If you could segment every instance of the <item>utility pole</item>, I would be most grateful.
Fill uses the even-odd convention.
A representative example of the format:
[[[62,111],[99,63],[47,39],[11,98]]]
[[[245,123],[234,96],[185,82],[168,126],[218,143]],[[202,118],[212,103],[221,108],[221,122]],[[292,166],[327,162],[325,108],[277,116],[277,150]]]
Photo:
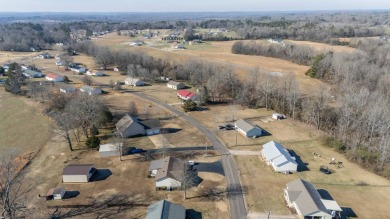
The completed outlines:
[[[270,209],[268,210],[267,211],[268,215],[268,219],[270,218],[270,215],[272,211]]]
[[[206,141],[206,158],[208,155],[208,143]]]
[[[235,129],[236,135],[235,142],[235,146],[237,146],[237,135],[238,131],[236,130]]]

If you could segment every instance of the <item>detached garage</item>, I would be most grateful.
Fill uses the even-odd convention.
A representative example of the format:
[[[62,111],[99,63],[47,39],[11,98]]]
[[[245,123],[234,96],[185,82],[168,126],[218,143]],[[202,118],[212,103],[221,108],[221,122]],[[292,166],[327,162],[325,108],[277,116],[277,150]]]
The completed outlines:
[[[119,143],[115,144],[106,144],[100,145],[99,150],[100,157],[105,157],[120,156],[120,151],[122,147],[122,143]]]
[[[160,134],[161,130],[161,125],[158,119],[149,119],[151,120],[146,120],[139,122],[144,126],[145,130],[145,134],[148,136],[159,134]]]
[[[70,164],[64,168],[62,176],[63,178],[63,183],[76,183],[85,182],[83,183],[89,182],[90,179],[96,171],[96,170],[93,165],[94,164]]]

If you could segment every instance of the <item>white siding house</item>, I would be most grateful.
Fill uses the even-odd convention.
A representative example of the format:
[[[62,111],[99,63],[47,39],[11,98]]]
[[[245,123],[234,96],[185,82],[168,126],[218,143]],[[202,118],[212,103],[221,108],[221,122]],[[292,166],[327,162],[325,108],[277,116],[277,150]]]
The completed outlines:
[[[240,119],[236,121],[235,126],[236,130],[243,135],[248,138],[255,137],[260,137],[262,134],[262,130],[260,127],[256,126],[253,125],[242,119]]]
[[[80,89],[81,92],[86,93],[89,95],[100,95],[102,94],[102,90],[100,88],[96,88],[89,86],[85,85],[86,86],[82,86]]]
[[[145,84],[142,80],[134,78],[129,77],[127,78],[126,78],[124,82],[125,82],[126,85],[133,86],[144,86]]]
[[[182,89],[186,88],[185,87],[185,85],[179,82],[174,81],[170,81],[167,83],[167,87],[170,88],[177,90]]]
[[[295,157],[292,157],[288,151],[280,144],[276,142],[272,141],[263,145],[262,154],[263,157],[267,164],[272,166],[275,171],[278,172],[286,173],[293,172],[297,172],[298,163],[295,161]]]
[[[158,189],[166,189],[168,190],[180,188],[182,183],[183,171],[185,163],[182,161],[176,158],[171,157],[167,157],[165,158],[160,160],[152,161],[149,170],[151,174],[151,176],[155,176],[155,181],[157,190]]]

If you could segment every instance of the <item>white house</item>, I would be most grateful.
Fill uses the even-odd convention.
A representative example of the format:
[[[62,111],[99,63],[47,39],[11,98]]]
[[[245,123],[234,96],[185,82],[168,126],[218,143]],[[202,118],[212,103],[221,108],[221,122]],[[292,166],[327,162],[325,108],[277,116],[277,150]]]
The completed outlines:
[[[283,115],[278,113],[273,113],[272,116],[273,119],[278,120],[284,119],[287,118]]]
[[[45,77],[47,81],[58,82],[63,82],[64,80],[64,78],[63,77],[52,73],[48,73]]]
[[[48,53],[44,53],[39,55],[38,54],[37,58],[42,59],[49,59],[53,57]]]
[[[61,93],[72,93],[76,92],[76,89],[75,88],[70,86],[65,86],[67,87],[62,87],[59,89]]]
[[[26,77],[31,78],[39,78],[43,76],[41,72],[39,71],[32,70],[28,69],[27,69],[23,71],[23,75]]]
[[[81,92],[86,93],[89,95],[101,95],[102,93],[102,89],[98,88],[96,88],[89,86],[85,85],[81,87],[80,90]]]
[[[185,85],[179,82],[174,81],[170,81],[167,83],[167,87],[170,88],[177,90],[184,89],[185,87]]]
[[[125,84],[131,86],[144,86],[145,84],[142,80],[134,78],[129,77],[125,79]]]
[[[131,41],[130,46],[140,46],[144,45],[144,42],[140,40],[137,40],[132,42]]]
[[[295,157],[292,157],[288,151],[280,144],[276,142],[272,141],[269,142],[263,145],[262,154],[263,157],[267,164],[272,166],[275,171],[278,172],[286,173],[293,172],[297,172],[298,163],[295,161]]]
[[[195,101],[197,99],[197,95],[196,94],[191,92],[187,90],[179,90],[177,93],[177,95],[180,99],[185,100],[190,100]]]
[[[323,199],[315,187],[309,182],[305,180],[301,179],[296,180],[286,184],[287,187],[284,191],[284,196],[287,203],[288,207],[295,209],[300,218],[309,219],[331,219],[337,216],[339,216],[342,210],[335,200],[331,200]]]
[[[100,145],[99,150],[100,157],[105,157],[120,156],[120,151],[122,148],[122,143],[118,143],[114,144],[108,143],[110,144],[106,144]]]
[[[155,177],[156,188],[159,189],[164,189],[168,190],[180,188],[182,183],[184,166],[185,166],[185,163],[179,159],[175,158],[169,156],[165,158],[160,160],[156,160],[152,161],[150,166],[149,169],[150,174]]]
[[[236,121],[235,126],[236,130],[246,137],[248,138],[253,137],[258,137],[262,135],[262,130],[260,127],[256,126],[255,126],[246,121],[242,119],[240,119]]]
[[[72,183],[85,182],[89,182],[90,179],[96,171],[96,170],[92,164],[70,164],[64,168],[62,175],[63,181],[65,183]]]

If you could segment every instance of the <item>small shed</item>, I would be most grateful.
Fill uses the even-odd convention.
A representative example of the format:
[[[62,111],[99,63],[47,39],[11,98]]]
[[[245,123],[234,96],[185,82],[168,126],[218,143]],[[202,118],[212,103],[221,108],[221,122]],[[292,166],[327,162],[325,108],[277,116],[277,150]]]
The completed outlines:
[[[99,150],[100,157],[105,157],[120,156],[120,151],[122,147],[122,143],[118,143],[114,144],[111,143],[107,144],[100,145]]]
[[[64,196],[66,192],[65,188],[61,187],[62,188],[53,188],[49,189],[48,193],[46,195],[46,199],[49,200],[53,199],[55,200],[59,200],[63,199]]]
[[[273,113],[272,116],[273,119],[278,120],[284,119],[287,118],[283,115],[278,113]]]
[[[70,164],[64,168],[62,175],[63,181],[63,183],[76,183],[85,182],[83,183],[89,182],[90,179],[96,171],[93,164]]]
[[[255,137],[260,137],[262,134],[262,130],[260,127],[253,125],[250,123],[242,119],[238,119],[235,124],[236,130],[246,137],[248,138]]]

